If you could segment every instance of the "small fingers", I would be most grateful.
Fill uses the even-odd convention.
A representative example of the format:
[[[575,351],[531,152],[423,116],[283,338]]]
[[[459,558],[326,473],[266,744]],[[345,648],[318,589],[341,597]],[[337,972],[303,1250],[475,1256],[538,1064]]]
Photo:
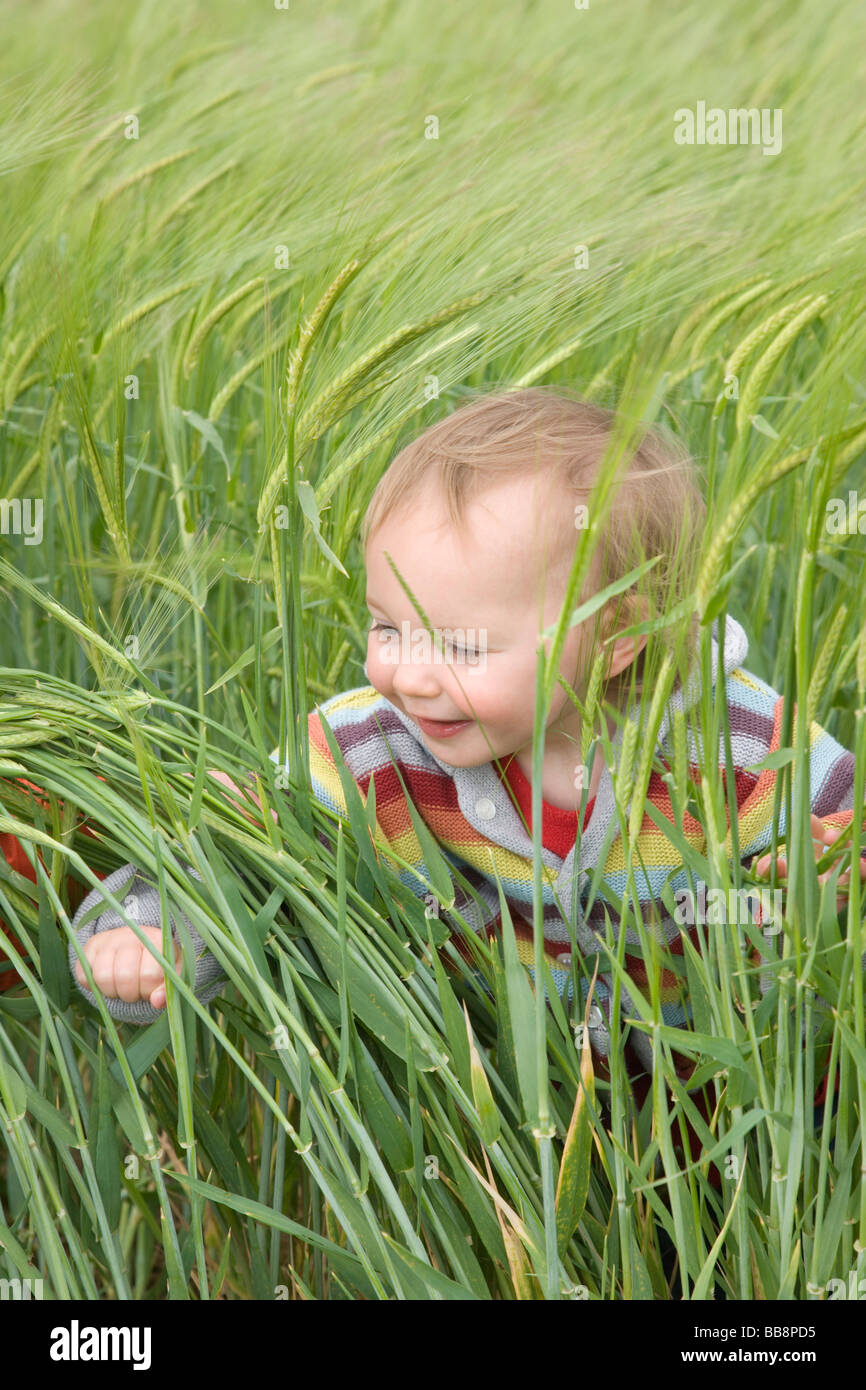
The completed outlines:
[[[760,875],[769,874],[771,862],[771,857],[769,854],[761,857],[754,866],[756,874]],[[787,864],[785,859],[777,857],[776,862],[777,876],[784,877],[787,873]]]
[[[165,989],[164,974],[162,967],[131,929],[123,927],[94,934],[84,945],[83,950],[92,970],[95,988],[104,995],[130,1002],[156,995]],[[162,931],[159,926],[142,926],[141,931],[156,947],[161,947]],[[85,988],[90,987],[80,962],[76,961],[74,974],[77,982]],[[179,942],[174,942],[175,968],[179,970],[182,962],[182,950]]]
[[[810,817],[811,834],[814,840],[826,845],[832,844],[844,833],[845,827],[828,826],[812,813]]]
[[[837,886],[844,886],[850,882],[850,871],[848,871],[839,877]],[[822,884],[828,881],[831,875],[831,871],[828,871],[818,876],[818,882]]]

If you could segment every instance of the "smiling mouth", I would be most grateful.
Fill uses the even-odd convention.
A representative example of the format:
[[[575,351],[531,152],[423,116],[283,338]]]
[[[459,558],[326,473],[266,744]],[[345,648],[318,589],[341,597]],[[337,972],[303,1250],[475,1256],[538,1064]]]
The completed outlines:
[[[443,735],[453,732],[472,722],[462,717],[455,720],[434,720],[419,716],[411,716],[423,731],[433,735],[439,733]]]
[[[464,722],[469,722],[463,717],[456,717],[453,719],[435,719],[425,716],[421,716],[417,714],[410,714],[410,717],[416,720],[416,722],[421,722],[431,724],[449,725]]]

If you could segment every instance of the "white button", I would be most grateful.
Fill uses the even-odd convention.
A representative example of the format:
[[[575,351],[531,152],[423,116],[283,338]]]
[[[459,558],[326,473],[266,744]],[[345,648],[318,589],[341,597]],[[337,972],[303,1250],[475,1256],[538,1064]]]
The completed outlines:
[[[564,953],[557,956],[558,960],[562,969],[567,970],[571,968],[572,961],[572,957],[571,953]]]
[[[494,803],[490,798],[482,797],[475,803],[475,810],[476,814],[480,819],[487,820],[492,819],[496,813],[496,808]]]

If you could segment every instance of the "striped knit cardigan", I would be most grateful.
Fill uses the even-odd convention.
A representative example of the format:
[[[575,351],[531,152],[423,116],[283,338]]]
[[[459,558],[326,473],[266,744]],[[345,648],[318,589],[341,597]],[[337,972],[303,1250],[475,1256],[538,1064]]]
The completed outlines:
[[[454,906],[473,930],[491,935],[501,929],[498,877],[512,917],[518,952],[534,981],[532,841],[492,761],[468,769],[447,764],[427,749],[418,725],[369,685],[331,697],[309,716],[310,773],[315,797],[340,815],[347,815],[341,782],[321,725],[326,718],[347,766],[364,796],[375,779],[377,827],[381,843],[425,876],[424,857],[392,759],[415,806],[445,854],[475,890],[473,896],[456,882]],[[580,909],[596,876],[621,901],[627,890],[625,857],[615,812],[611,771],[604,766],[590,820],[565,859],[542,847],[545,956],[558,994],[573,999],[572,942],[568,923],[591,978],[595,956],[601,954],[589,1026],[591,1048],[602,1063],[609,1052],[613,982],[600,941],[605,939],[606,913],[616,927],[620,915],[599,890],[586,917]],[[776,773],[746,771],[779,747],[784,701],[776,691],[740,666],[749,646],[742,627],[728,615],[723,651],[712,638],[712,671],[717,674],[721,654],[727,699],[738,812],[739,852],[742,861],[770,848]],[[673,957],[683,958],[683,933],[700,949],[697,927],[682,926],[658,898],[665,881],[675,896],[693,885],[671,842],[645,811],[633,857],[633,874],[646,932],[661,932]],[[834,826],[848,824],[853,804],[854,757],[813,721],[810,727],[810,799],[812,812]],[[692,1011],[683,996],[683,972],[661,967],[658,987],[664,1024],[686,1026]],[[686,709],[701,693],[696,670],[690,683],[671,697],[658,731],[658,751],[665,762],[671,752],[668,736],[675,708]],[[638,933],[632,926],[626,928],[625,967],[634,987],[648,997],[647,973]],[[646,795],[656,812],[672,823],[675,819],[666,782],[653,770]],[[642,1031],[631,1028],[629,1040],[639,1060],[652,1071],[652,1043]],[[682,833],[689,844],[704,853],[707,841],[701,825],[685,812]],[[629,990],[620,988],[621,1018],[638,1017]],[[430,890],[405,868],[398,876],[420,897]],[[693,776],[700,752],[690,731],[687,742]],[[778,836],[785,836],[785,810],[781,806]],[[719,766],[725,768],[724,742],[720,739]],[[732,856],[729,827],[724,847]],[[615,755],[623,733],[612,739]],[[704,884],[694,883],[698,900]],[[579,981],[584,999],[589,984]]]
[[[450,864],[466,879],[471,891],[455,880],[453,905],[441,912],[443,922],[460,931],[450,914],[455,909],[473,931],[494,935],[501,926],[497,878],[501,884],[515,929],[518,952],[533,979],[532,842],[493,762],[461,769],[431,754],[416,723],[368,685],[333,696],[308,715],[311,786],[318,801],[342,817],[347,813],[341,782],[321,724],[326,720],[349,772],[366,800],[371,781],[376,784],[376,843],[386,858],[389,849],[416,872],[400,868],[398,877],[420,898],[432,890],[420,841],[414,829],[401,783]],[[597,890],[588,916],[581,909],[593,884],[623,899],[627,885],[623,847],[615,814],[611,770],[605,765],[590,820],[565,859],[541,848],[545,954],[558,993],[572,1000],[575,977],[585,998],[587,979],[572,967],[570,930],[591,977],[597,954],[601,956],[589,1026],[592,1049],[602,1067],[609,1052],[613,982],[603,948],[606,912],[616,929],[619,919],[614,906]],[[784,699],[771,687],[741,667],[748,646],[742,627],[728,616],[723,647],[712,637],[712,669],[717,682],[720,657],[727,699],[738,811],[739,850],[742,861],[770,848],[776,772],[746,770],[779,747]],[[670,841],[645,812],[633,857],[634,881],[647,931],[659,936],[648,920],[654,914],[672,957],[683,958],[683,933],[700,949],[697,928],[683,926],[664,908],[659,895],[666,881],[674,895],[693,886]],[[810,809],[829,824],[844,825],[852,818],[854,757],[816,723],[810,724]],[[683,995],[683,971],[658,967],[663,1023],[686,1026],[692,1010]],[[696,669],[686,687],[671,696],[658,733],[657,750],[664,761],[670,756],[669,733],[675,709],[686,709],[701,693]],[[626,928],[625,967],[634,989],[648,995],[647,972],[637,931]],[[147,1002],[106,1001],[113,1016],[144,1024],[160,1016]],[[646,796],[659,815],[675,821],[666,783],[653,771]],[[652,1071],[652,1045],[639,1029],[629,1029],[629,1041],[639,1062]],[[703,853],[707,841],[700,823],[685,813],[682,830],[687,842]],[[621,1021],[638,1016],[629,989],[620,989]],[[196,991],[215,977],[206,956],[196,977]],[[120,924],[114,914],[106,913],[86,933]],[[690,731],[688,756],[695,774],[700,752]],[[94,903],[96,890],[81,903],[80,916]],[[719,767],[725,767],[724,744],[720,739]],[[786,832],[782,805],[778,836]],[[621,730],[613,740],[615,755],[621,740]],[[732,855],[730,829],[725,848]]]

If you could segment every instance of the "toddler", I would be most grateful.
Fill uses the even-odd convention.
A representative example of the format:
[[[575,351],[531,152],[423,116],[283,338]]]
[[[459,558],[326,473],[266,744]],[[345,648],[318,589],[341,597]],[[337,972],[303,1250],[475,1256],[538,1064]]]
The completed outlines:
[[[475,931],[491,936],[500,930],[499,879],[514,923],[518,951],[534,980],[531,749],[536,697],[536,651],[543,631],[558,620],[582,527],[594,527],[592,558],[578,606],[652,557],[662,558],[566,634],[546,730],[541,773],[544,952],[557,991],[574,1001],[579,1022],[596,956],[601,956],[588,1024],[596,1074],[606,1077],[614,981],[600,944],[627,888],[626,862],[615,809],[613,776],[627,802],[623,754],[636,767],[643,749],[627,731],[645,678],[652,680],[647,633],[627,631],[675,608],[692,589],[705,513],[692,462],[680,446],[644,425],[622,453],[610,510],[599,507],[591,491],[615,439],[615,415],[558,388],[532,388],[480,396],[425,431],[397,455],[373,493],[363,527],[370,626],[364,685],[330,697],[308,716],[311,787],[318,800],[339,815],[347,814],[340,777],[324,734],[325,719],[364,798],[375,784],[378,843],[412,865],[399,876],[420,897],[430,891],[423,850],[408,811],[404,787],[455,872],[455,908]],[[742,627],[728,616],[723,632],[713,631],[714,701],[723,682],[728,706],[741,860],[748,863],[770,845],[776,772],[748,770],[779,747],[784,699],[744,667],[748,644]],[[627,929],[624,962],[632,988],[619,993],[622,1023],[637,1015],[631,992],[649,993],[647,970],[657,969],[664,1022],[686,1027],[690,1012],[681,969],[685,934],[700,951],[701,922],[684,925],[659,900],[666,880],[675,894],[693,886],[673,846],[645,809],[633,860],[638,903],[650,934],[666,942],[671,955],[664,969],[645,961],[635,929]],[[99,899],[98,889],[84,900],[76,918],[77,932],[112,1016],[141,1024],[157,1018],[166,998],[162,969],[111,909],[79,928],[77,922]],[[822,851],[851,819],[855,758],[814,722],[809,730],[812,830]],[[678,676],[655,741],[661,769],[673,766],[674,719],[702,697],[695,652],[698,619],[658,629],[651,642],[674,647]],[[160,944],[158,893],[128,864],[104,881]],[[704,830],[688,812],[676,817],[664,771],[651,774],[646,801],[702,854],[707,846]],[[652,1068],[652,1042],[640,1028],[625,1029],[625,1057],[636,1094],[645,1093]],[[193,930],[198,962],[195,990],[206,1001],[219,990],[219,966]],[[701,758],[716,756],[725,769],[724,741],[706,755],[695,732],[688,731],[688,769],[697,782]],[[602,712],[586,749],[581,744],[585,722],[570,693]],[[82,967],[70,948],[70,967],[88,999]],[[612,769],[602,755],[604,727],[615,757]],[[420,619],[401,578],[424,612]]]

